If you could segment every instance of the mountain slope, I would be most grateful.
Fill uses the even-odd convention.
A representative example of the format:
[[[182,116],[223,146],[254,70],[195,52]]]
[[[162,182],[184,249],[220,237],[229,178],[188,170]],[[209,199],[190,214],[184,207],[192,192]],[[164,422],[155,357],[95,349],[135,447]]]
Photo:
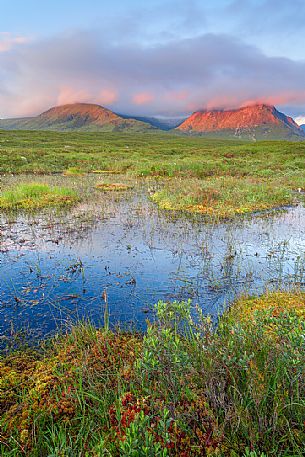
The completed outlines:
[[[221,137],[238,138],[242,138],[255,140],[260,139],[287,139],[296,140],[305,138],[304,131],[297,125],[293,119],[280,112],[273,106],[262,104],[247,106],[239,109],[226,111],[213,111],[195,112],[180,125],[177,129],[181,132]]]
[[[0,120],[0,128],[10,130],[43,130],[66,131],[127,131],[142,132],[155,129],[151,125],[134,119],[125,119],[109,110],[99,105],[82,103],[78,103],[54,107],[36,117],[26,118]]]
[[[300,127],[305,133],[305,124],[303,125],[301,125]]]

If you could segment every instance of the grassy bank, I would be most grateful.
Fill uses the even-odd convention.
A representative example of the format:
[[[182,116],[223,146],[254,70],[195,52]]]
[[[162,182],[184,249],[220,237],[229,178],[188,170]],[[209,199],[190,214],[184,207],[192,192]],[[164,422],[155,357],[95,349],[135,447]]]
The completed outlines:
[[[156,321],[149,326],[145,335],[115,333],[105,330],[96,330],[88,325],[77,325],[68,336],[59,337],[35,351],[14,352],[0,358],[0,456],[7,456],[206,456],[303,456],[305,439],[304,418],[305,411],[304,346],[305,316],[305,294],[275,293],[255,299],[245,298],[238,301],[220,320],[216,331],[209,318],[202,316],[200,310],[192,307],[190,302],[166,304],[161,301],[156,307]]]

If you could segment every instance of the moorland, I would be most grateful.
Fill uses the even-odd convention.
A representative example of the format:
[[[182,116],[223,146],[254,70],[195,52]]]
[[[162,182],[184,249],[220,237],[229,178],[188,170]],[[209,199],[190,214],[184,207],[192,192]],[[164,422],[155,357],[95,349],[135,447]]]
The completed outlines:
[[[305,305],[304,284],[305,258],[300,244],[292,244],[293,256],[285,264],[286,250],[280,255],[283,267],[275,271],[282,277],[293,261],[297,267],[297,274],[289,276],[289,282],[276,283],[276,287],[263,284],[265,291],[238,296],[217,314],[209,315],[195,295],[191,299],[185,288],[181,300],[158,299],[144,327],[121,328],[111,321],[111,299],[106,290],[99,290],[101,325],[85,319],[73,322],[39,341],[25,340],[18,342],[12,329],[9,338],[0,336],[4,343],[0,357],[0,456],[229,456],[231,457],[304,456],[305,380]],[[168,133],[105,133],[0,131],[0,157],[1,262],[10,261],[6,240],[8,231],[17,223],[29,222],[33,244],[39,245],[37,226],[43,221],[47,228],[62,225],[68,213],[76,235],[75,208],[84,215],[89,202],[96,208],[105,205],[114,215],[120,205],[141,191],[157,211],[176,221],[194,220],[199,233],[209,230],[224,230],[250,224],[258,218],[272,219],[276,227],[278,214],[286,211],[292,222],[304,219],[291,218],[290,208],[303,209],[305,190],[305,143],[281,141],[249,142],[191,137]],[[17,293],[12,301],[1,295],[11,313],[26,312]],[[237,249],[235,245],[226,256],[226,276],[232,270]],[[80,262],[68,271],[83,280],[83,266]],[[16,259],[29,254],[23,238]],[[44,288],[44,274],[37,267],[34,272]],[[31,302],[31,312],[35,313],[39,303],[36,299]],[[144,217],[137,200],[137,221]],[[259,246],[253,246],[252,257],[258,258]],[[285,234],[288,246],[293,232]],[[138,248],[127,245],[128,254]],[[52,263],[54,248],[46,262]],[[270,247],[274,256],[275,246],[270,239]],[[126,219],[131,231],[137,229]],[[222,287],[213,285],[213,294]],[[127,284],[136,286],[133,277]],[[54,245],[64,242],[57,238]],[[158,267],[158,253],[154,259]]]

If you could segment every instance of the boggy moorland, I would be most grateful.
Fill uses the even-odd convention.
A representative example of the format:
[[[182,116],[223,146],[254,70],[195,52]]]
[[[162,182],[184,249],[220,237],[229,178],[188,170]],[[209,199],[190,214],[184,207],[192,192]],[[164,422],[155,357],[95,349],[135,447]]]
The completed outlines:
[[[300,456],[304,454],[305,431],[304,370],[305,248],[304,171],[305,143],[223,141],[163,134],[0,132],[1,211],[0,294],[0,454],[4,456],[205,456]]]

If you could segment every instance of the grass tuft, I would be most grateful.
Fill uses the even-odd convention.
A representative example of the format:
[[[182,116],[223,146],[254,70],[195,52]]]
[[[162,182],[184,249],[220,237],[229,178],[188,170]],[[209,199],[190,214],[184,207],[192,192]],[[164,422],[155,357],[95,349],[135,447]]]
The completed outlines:
[[[165,183],[161,190],[152,195],[152,200],[157,203],[160,208],[168,210],[180,210],[190,212],[199,213],[212,219],[225,219],[257,211],[262,211],[287,205],[294,203],[294,196],[291,190],[279,181],[245,177],[229,177],[223,176],[203,179],[197,179],[195,178],[188,180],[183,179],[175,180],[175,185],[171,182]]]
[[[126,184],[118,183],[98,183],[96,186],[96,188],[105,192],[118,191],[126,191],[132,189],[132,186]]]
[[[70,205],[78,201],[78,196],[74,190],[62,187],[51,187],[47,184],[33,183],[27,184],[19,184],[9,190],[3,192],[0,196],[0,209],[5,210],[14,210],[18,209],[29,210],[34,210],[49,206],[63,206]]]

